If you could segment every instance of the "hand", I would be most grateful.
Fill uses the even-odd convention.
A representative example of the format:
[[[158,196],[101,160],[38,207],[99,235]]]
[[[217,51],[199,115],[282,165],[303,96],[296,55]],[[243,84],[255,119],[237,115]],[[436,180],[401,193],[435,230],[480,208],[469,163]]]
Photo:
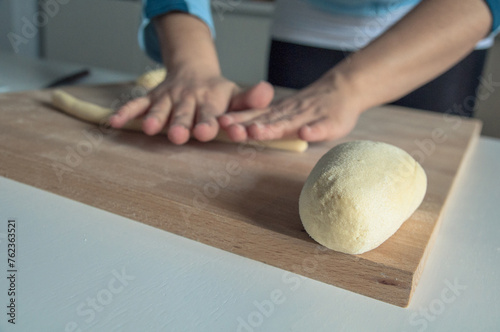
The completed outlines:
[[[214,138],[217,134],[219,127],[216,117],[224,113],[230,108],[235,110],[267,107],[273,98],[273,88],[267,83],[262,83],[247,91],[243,91],[234,83],[222,77],[215,48],[209,28],[199,19],[189,14],[177,12],[173,12],[158,16],[154,20],[155,28],[159,39],[163,61],[168,73],[166,79],[146,96],[129,102],[119,109],[115,115],[110,118],[110,125],[118,129],[130,120],[144,115],[142,128],[146,134],[153,135],[165,131],[172,142],[176,144],[183,144],[187,142],[191,135],[201,141],[208,141]]]
[[[354,128],[362,109],[348,97],[348,93],[338,87],[338,80],[335,74],[332,72],[327,74],[313,84],[293,95],[280,101],[272,103],[270,107],[223,114],[219,119],[220,126],[226,130],[233,141],[243,141],[248,139],[263,140],[272,140],[290,137],[296,137],[308,141],[334,140],[346,135]]]
[[[246,91],[242,91],[236,84],[215,73],[206,73],[202,70],[192,70],[169,73],[164,81],[146,96],[132,100],[119,109],[110,119],[111,126],[119,128],[132,119],[143,116],[143,131],[150,136],[166,131],[170,141],[176,144],[183,144],[187,142],[191,135],[201,141],[209,141],[215,138],[219,129],[217,117],[229,109],[236,110],[267,107],[273,98],[273,88],[267,83],[263,82]]]

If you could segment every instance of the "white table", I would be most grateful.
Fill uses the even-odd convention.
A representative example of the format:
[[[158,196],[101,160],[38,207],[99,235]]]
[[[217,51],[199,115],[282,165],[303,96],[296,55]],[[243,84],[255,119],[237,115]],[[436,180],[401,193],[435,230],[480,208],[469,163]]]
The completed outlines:
[[[39,89],[43,88],[57,79],[61,78],[84,69],[90,69],[90,74],[75,82],[75,84],[102,84],[135,80],[136,76],[129,73],[124,73],[97,67],[60,61],[55,61],[43,60],[21,56],[12,53],[0,52],[0,93]]]
[[[6,309],[8,284],[6,278],[0,278],[1,331],[435,331],[498,331],[500,324],[500,239],[500,175],[500,140],[481,138],[452,196],[433,250],[409,308],[403,309],[210,247],[8,179],[0,178],[0,266],[6,274],[7,219],[16,219],[16,291],[16,326],[7,323]]]

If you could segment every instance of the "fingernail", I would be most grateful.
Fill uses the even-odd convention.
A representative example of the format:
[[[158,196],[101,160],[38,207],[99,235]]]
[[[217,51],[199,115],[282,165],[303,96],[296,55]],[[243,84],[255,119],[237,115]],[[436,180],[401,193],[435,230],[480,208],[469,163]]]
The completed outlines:
[[[202,122],[198,123],[193,127],[195,128],[200,127],[198,126],[204,125],[208,126],[208,123]]]

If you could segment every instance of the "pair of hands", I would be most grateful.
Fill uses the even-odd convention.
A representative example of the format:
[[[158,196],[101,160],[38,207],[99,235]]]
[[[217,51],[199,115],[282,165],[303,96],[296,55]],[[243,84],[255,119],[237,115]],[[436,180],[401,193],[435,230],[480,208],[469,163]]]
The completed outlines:
[[[149,135],[155,135],[162,132],[167,134],[170,141],[176,144],[185,144],[191,136],[200,141],[209,141],[215,138],[220,129],[225,130],[229,138],[235,142],[241,142],[249,139],[260,140],[271,140],[295,137],[308,141],[319,141],[339,138],[350,132],[356,123],[359,113],[347,107],[344,98],[335,85],[335,75],[328,73],[316,82],[293,95],[273,103],[274,91],[273,86],[266,82],[261,82],[244,91],[234,83],[217,74],[205,74],[201,71],[170,72],[165,80],[161,83],[146,96],[135,99],[122,106],[109,120],[113,127],[119,128],[132,119],[143,116],[143,131]]]

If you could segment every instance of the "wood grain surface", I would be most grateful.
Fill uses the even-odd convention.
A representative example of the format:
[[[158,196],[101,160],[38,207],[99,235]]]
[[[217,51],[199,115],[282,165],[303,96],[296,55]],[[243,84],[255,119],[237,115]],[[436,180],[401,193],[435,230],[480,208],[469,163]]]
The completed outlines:
[[[259,147],[217,142],[203,143],[192,141],[184,146],[171,145],[163,135],[149,137],[140,133],[119,131],[86,123],[63,114],[49,106],[50,90],[0,95],[0,175],[52,192],[215,247],[393,304],[404,307],[408,305],[434,241],[443,211],[459,171],[480,132],[481,125],[479,121],[426,112],[393,107],[376,108],[363,113],[354,131],[342,140],[312,144],[305,153],[285,152]],[[348,255],[328,250],[314,242],[303,229],[298,212],[298,198],[305,179],[319,158],[336,144],[354,139],[366,139],[386,142],[405,149],[423,165],[428,177],[428,191],[421,206],[396,234],[376,249],[361,255]],[[71,87],[65,90],[78,97],[108,107],[114,107],[138,93],[132,85]]]

